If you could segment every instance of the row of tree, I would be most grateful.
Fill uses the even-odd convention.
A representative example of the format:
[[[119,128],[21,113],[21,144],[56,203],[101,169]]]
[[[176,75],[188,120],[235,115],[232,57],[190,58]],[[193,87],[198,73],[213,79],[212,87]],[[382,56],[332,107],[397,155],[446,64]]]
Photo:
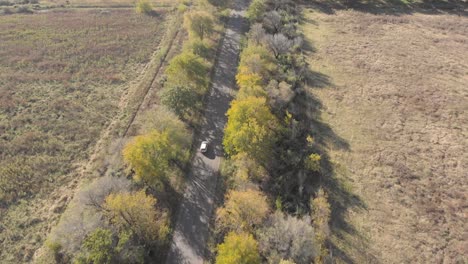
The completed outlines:
[[[184,16],[184,26],[188,33],[189,37],[187,42],[182,52],[171,60],[166,71],[166,79],[164,84],[164,88],[160,93],[161,103],[166,106],[179,116],[182,120],[187,121],[190,125],[195,125],[199,117],[200,111],[202,107],[203,98],[209,87],[209,72],[212,66],[212,55],[215,51],[216,40],[210,38],[216,31],[216,26],[219,22],[213,14],[217,13],[214,8],[206,3],[203,11],[197,10],[187,11]]]
[[[269,263],[325,263],[328,254],[326,245],[329,233],[330,208],[325,191],[310,183],[320,176],[321,164],[321,156],[315,152],[314,140],[295,109],[297,98],[301,96],[302,87],[307,76],[307,65],[301,51],[302,41],[298,27],[300,11],[293,1],[286,0],[253,0],[247,12],[251,25],[246,45],[243,50],[236,78],[239,89],[238,93],[227,114],[228,118],[223,142],[224,148],[229,157],[223,164],[222,172],[227,178],[227,192],[224,205],[216,211],[216,227],[218,241],[216,263],[220,264],[243,263],[260,263],[265,261]]]
[[[171,59],[165,71],[165,77],[162,83],[163,87],[158,93],[162,105],[147,112],[142,119],[144,122],[139,130],[140,135],[134,137],[125,144],[122,151],[124,170],[118,172],[119,176],[106,176],[96,180],[79,191],[77,198],[47,242],[50,258],[42,258],[44,263],[50,263],[51,259],[55,259],[56,263],[105,264],[110,263],[143,263],[163,259],[168,245],[168,237],[171,231],[170,215],[174,212],[168,197],[174,196],[178,189],[179,183],[183,181],[184,171],[190,158],[190,150],[192,142],[191,132],[187,127],[196,125],[203,98],[209,87],[209,73],[214,59],[211,55],[219,37],[213,37],[219,27],[218,20],[214,15],[218,10],[208,3],[201,1],[192,7],[184,9],[184,30],[181,34],[188,32],[188,39],[180,54]],[[151,14],[153,8],[147,0],[142,0],[137,3],[137,12]]]

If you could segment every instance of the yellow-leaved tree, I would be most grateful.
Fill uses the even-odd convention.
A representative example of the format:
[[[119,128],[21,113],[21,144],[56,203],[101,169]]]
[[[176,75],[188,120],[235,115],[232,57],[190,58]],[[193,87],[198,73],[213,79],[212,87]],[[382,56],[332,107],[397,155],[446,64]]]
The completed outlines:
[[[243,233],[237,234],[231,231],[225,238],[224,243],[218,245],[218,254],[216,258],[216,264],[260,264],[260,256],[258,250],[258,243],[251,234]]]
[[[250,156],[264,162],[271,153],[272,148],[277,139],[281,129],[281,125],[275,116],[271,113],[269,108],[266,103],[266,99],[261,97],[246,97],[248,98],[233,101],[231,107],[227,112],[228,120],[225,130],[225,134],[223,144],[226,152],[230,155],[235,155],[244,152]]]
[[[106,197],[104,206],[106,215],[117,227],[131,232],[147,244],[162,242],[166,239],[169,232],[169,224],[167,214],[156,209],[155,206],[157,200],[150,196],[146,195],[144,191],[140,191],[132,193],[119,193],[111,194]]]
[[[184,25],[188,32],[192,40],[194,35],[202,40],[207,36],[211,35],[214,31],[214,19],[212,15],[208,12],[204,11],[192,11],[184,14]]]
[[[217,228],[221,231],[252,231],[255,227],[262,223],[267,216],[269,209],[268,203],[265,195],[259,191],[253,190],[240,191],[232,190],[226,195],[226,199],[224,207],[218,209],[216,213],[216,222]]]
[[[170,130],[160,131],[155,130],[145,135],[137,136],[123,148],[123,156],[125,161],[130,168],[134,170],[135,174],[135,180],[140,181],[152,188],[159,188],[161,184],[166,183],[171,176],[178,175],[183,164],[188,158],[188,142],[180,140],[180,135]]]
[[[202,58],[190,52],[185,51],[173,58],[170,62],[168,67],[165,71],[167,75],[167,86],[185,86],[189,87],[199,94],[203,94],[208,87],[208,81],[207,77],[208,73],[208,67]]]

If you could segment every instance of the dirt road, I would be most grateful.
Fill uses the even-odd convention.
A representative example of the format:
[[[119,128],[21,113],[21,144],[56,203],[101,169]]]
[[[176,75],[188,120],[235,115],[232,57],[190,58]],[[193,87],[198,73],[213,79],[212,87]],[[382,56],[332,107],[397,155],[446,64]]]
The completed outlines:
[[[209,224],[214,210],[214,202],[219,174],[220,159],[223,155],[222,145],[223,131],[226,121],[226,112],[235,92],[235,76],[237,68],[240,49],[239,43],[242,33],[247,29],[244,17],[244,11],[246,7],[246,0],[237,0],[227,24],[225,36],[223,40],[214,75],[212,89],[206,105],[204,122],[199,137],[195,140],[198,145],[204,140],[210,141],[207,153],[198,152],[194,157],[182,204],[178,214],[171,247],[167,257],[167,264],[184,263],[197,264],[206,262],[210,256],[207,243],[210,232]]]

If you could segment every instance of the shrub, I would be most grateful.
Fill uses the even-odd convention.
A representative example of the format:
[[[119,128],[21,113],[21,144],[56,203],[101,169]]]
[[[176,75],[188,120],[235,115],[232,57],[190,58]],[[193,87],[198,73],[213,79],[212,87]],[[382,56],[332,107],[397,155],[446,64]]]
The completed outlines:
[[[84,264],[88,263],[99,264],[111,264],[115,254],[113,236],[112,232],[110,230],[98,228],[94,231],[84,240],[83,245],[83,256],[78,257],[76,264]]]
[[[130,191],[131,186],[131,182],[127,179],[122,177],[104,176],[96,180],[88,186],[84,187],[82,191],[80,191],[78,195],[80,204],[81,203],[84,205],[91,206],[97,209],[101,209],[106,197],[112,193],[116,193]]]
[[[281,264],[295,264],[295,262],[289,260],[285,260],[283,259],[278,263]]]
[[[212,5],[216,7],[222,8],[227,7],[227,6],[229,2],[228,0],[208,0],[208,2]]]
[[[305,167],[310,170],[312,171],[319,172],[321,167],[320,166],[321,155],[313,153],[308,156],[305,161]]]
[[[29,7],[25,6],[20,6],[19,8],[18,6],[17,13],[23,13],[28,14],[33,13],[31,9]]]
[[[138,2],[136,4],[136,12],[138,13],[150,15],[153,11],[153,7],[149,0],[138,0]]]
[[[260,257],[258,251],[258,246],[257,242],[252,235],[246,233],[242,233],[238,234],[231,232],[225,238],[224,243],[218,245],[218,254],[216,258],[216,264],[260,264]]]
[[[316,258],[316,263],[323,263],[324,258],[328,257],[328,251],[326,246],[326,242],[329,237],[330,233],[330,229],[329,225],[331,214],[331,210],[330,205],[328,202],[328,196],[323,189],[320,189],[317,194],[316,198],[310,201],[310,205],[312,212],[312,218],[314,227],[316,231],[316,238],[319,249],[319,254]]]
[[[188,10],[188,6],[182,3],[177,6],[177,10],[181,13],[183,13]]]
[[[14,5],[13,3],[7,0],[0,0],[0,6],[10,6]]]
[[[9,8],[4,8],[3,10],[3,14],[8,15],[8,14],[12,14],[14,12]]]

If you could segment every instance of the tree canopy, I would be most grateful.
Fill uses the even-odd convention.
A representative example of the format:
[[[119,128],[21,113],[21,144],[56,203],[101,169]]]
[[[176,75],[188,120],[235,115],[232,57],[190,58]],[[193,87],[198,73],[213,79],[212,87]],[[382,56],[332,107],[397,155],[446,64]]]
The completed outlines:
[[[282,259],[287,259],[299,263],[312,263],[316,254],[315,234],[310,222],[310,218],[308,216],[301,219],[291,216],[286,216],[279,212],[277,212],[271,216],[266,226],[258,231],[258,237],[261,251],[270,263],[277,263]]]
[[[205,36],[208,36],[212,34],[214,30],[214,25],[213,16],[209,13],[205,11],[192,11],[184,15],[184,25],[189,32],[189,34],[194,35],[202,40],[203,40]]]
[[[104,206],[106,210],[106,214],[112,222],[118,227],[125,230],[129,230],[141,240],[148,244],[164,241],[169,233],[168,219],[166,214],[155,209],[156,199],[150,196],[146,195],[144,191],[140,191],[132,193],[121,193],[111,194],[106,198]]]
[[[135,172],[135,179],[144,183],[151,187],[158,187],[168,179],[170,175],[174,175],[178,171],[177,162],[184,162],[188,159],[187,147],[188,149],[187,141],[181,141],[178,133],[173,133],[169,131],[164,131],[162,132],[154,130],[148,134],[135,137],[133,141],[129,142],[125,147],[123,151],[124,160]]]
[[[171,60],[167,69],[166,68],[167,80],[168,85],[187,86],[194,89],[198,93],[203,94],[207,88],[208,84],[207,74],[208,76],[208,67],[202,58],[190,52],[183,52],[175,57]]]
[[[224,207],[218,209],[216,215],[217,226],[221,229],[233,231],[252,231],[254,227],[260,225],[267,215],[269,211],[269,207],[265,195],[258,191],[254,190],[239,191],[231,190],[226,196],[226,201]]]
[[[258,252],[258,246],[257,242],[252,235],[246,233],[242,233],[238,234],[231,232],[225,238],[224,243],[218,245],[218,254],[216,258],[216,264],[260,264],[260,256]]]
[[[250,156],[264,161],[265,157],[269,155],[281,129],[281,125],[277,119],[270,111],[266,104],[266,98],[248,97],[242,100],[234,100],[230,108],[227,113],[228,121],[225,130],[225,134],[223,142],[224,147],[227,154],[232,155],[244,152]]]

